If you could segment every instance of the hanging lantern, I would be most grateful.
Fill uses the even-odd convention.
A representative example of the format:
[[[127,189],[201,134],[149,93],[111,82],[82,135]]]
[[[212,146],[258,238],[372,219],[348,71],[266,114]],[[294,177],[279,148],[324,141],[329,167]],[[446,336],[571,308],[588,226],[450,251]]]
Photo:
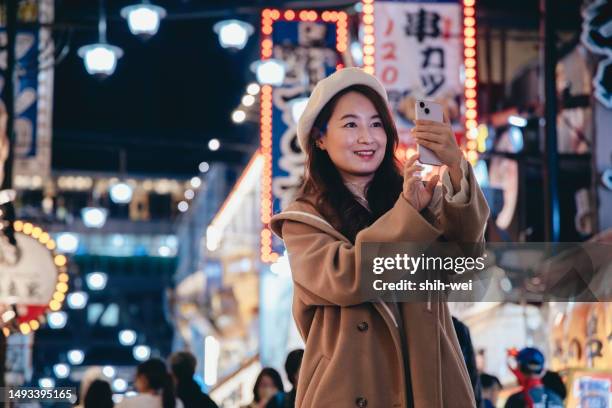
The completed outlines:
[[[129,6],[122,8],[121,12],[121,16],[127,20],[130,32],[144,40],[149,39],[157,33],[162,19],[166,17],[167,14],[165,9],[159,6],[151,4],[147,1],[143,1],[143,3]]]

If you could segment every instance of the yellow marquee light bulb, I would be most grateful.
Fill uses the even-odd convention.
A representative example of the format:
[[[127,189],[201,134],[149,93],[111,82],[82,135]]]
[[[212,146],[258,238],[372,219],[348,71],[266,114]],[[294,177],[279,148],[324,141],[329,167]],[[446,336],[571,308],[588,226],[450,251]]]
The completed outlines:
[[[66,265],[67,261],[66,257],[63,255],[56,255],[54,259],[54,262],[56,266],[60,267]]]
[[[55,300],[51,300],[50,304],[49,302],[49,307],[51,311],[58,311],[61,307],[61,303]]]
[[[36,320],[31,320],[29,324],[30,328],[34,331],[39,329],[40,325],[40,323]]]
[[[24,322],[19,325],[19,328],[22,334],[26,335],[30,333],[31,332],[31,328],[29,324]]]

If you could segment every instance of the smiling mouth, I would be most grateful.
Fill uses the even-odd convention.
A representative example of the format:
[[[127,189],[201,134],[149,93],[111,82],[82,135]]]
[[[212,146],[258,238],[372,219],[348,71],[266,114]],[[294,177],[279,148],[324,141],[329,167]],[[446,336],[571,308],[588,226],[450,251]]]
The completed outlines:
[[[359,151],[353,152],[357,155],[361,157],[370,157],[374,155],[375,151],[373,150],[363,150]]]

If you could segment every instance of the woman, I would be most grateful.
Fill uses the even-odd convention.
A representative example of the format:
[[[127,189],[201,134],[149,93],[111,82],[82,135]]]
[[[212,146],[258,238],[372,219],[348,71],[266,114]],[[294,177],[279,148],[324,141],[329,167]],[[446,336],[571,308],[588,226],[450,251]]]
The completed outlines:
[[[109,383],[107,381],[99,379],[95,379],[90,385],[85,396],[83,404],[84,408],[112,408],[114,405],[112,398],[112,390]]]
[[[140,364],[137,368],[135,383],[135,387],[139,394],[137,396],[126,398],[118,404],[118,408],[183,408],[183,405],[175,396],[173,381],[167,370],[165,363],[159,359],[154,358]]]
[[[84,408],[85,404],[85,399],[88,393],[90,386],[97,380],[106,381],[107,377],[103,373],[102,367],[92,366],[85,370],[81,379],[80,385],[79,398],[79,404],[74,407],[77,408]]]
[[[369,302],[359,285],[366,279],[358,267],[361,244],[365,242],[431,242],[441,239],[459,242],[482,242],[489,210],[468,163],[464,159],[448,123],[417,121],[413,133],[417,143],[434,151],[446,167],[440,188],[437,175],[425,184],[421,179],[417,155],[409,158],[401,172],[393,157],[399,139],[388,106],[386,92],[378,80],[358,68],[347,68],[339,71],[317,84],[298,124],[298,139],[307,156],[306,177],[298,198],[283,212],[274,216],[271,225],[274,232],[285,241],[295,286],[293,314],[306,346],[297,389],[296,407],[374,407],[459,408],[475,406],[472,389],[446,304],[440,301],[421,303],[399,303]]]
[[[281,376],[274,368],[267,367],[262,369],[257,378],[254,385],[253,392],[254,398],[253,402],[246,406],[245,408],[265,408],[272,397],[284,389]]]

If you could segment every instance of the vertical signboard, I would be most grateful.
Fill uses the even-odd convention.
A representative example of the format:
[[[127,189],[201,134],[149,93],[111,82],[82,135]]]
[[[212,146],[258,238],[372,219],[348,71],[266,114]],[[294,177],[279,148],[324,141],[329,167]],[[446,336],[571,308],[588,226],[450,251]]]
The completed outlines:
[[[42,179],[50,175],[51,153],[51,129],[53,89],[54,45],[50,27],[20,28],[16,36],[15,120],[14,125],[15,136],[14,155],[14,175],[18,177],[22,175],[35,176],[37,181],[33,187],[42,187]],[[21,0],[18,6],[18,21],[22,23],[34,23],[47,24],[52,22],[54,17],[54,4],[52,0],[33,1],[29,0]],[[7,60],[6,55],[7,35],[4,21],[0,21],[0,43],[3,48],[0,52],[0,70],[5,71]],[[5,92],[6,77],[0,72],[0,117],[6,112],[5,104],[8,98]]]
[[[56,244],[49,234],[41,228],[30,223],[18,220],[13,223],[17,243],[16,247],[0,243],[0,314],[2,318],[0,322],[0,327],[6,336],[15,331],[20,331],[24,336],[39,328],[48,310],[55,311],[60,310],[67,293],[69,276],[67,272],[67,259],[65,255],[55,253]]]
[[[401,141],[406,143],[410,140],[408,131],[412,126],[400,109],[401,102],[408,97],[420,98],[443,101],[447,106],[457,106],[462,92],[462,85],[460,81],[461,53],[461,10],[458,1],[376,1],[374,11],[374,22],[376,43],[375,64],[375,73],[388,91],[391,106],[395,115]]]
[[[342,53],[346,52],[348,39],[348,23],[346,13],[337,11],[289,10],[265,9],[262,13],[261,60],[274,58],[284,62],[286,70],[285,78],[282,84],[276,87],[264,85],[261,91],[261,151],[265,161],[262,179],[261,219],[264,226],[261,235],[261,258],[263,262],[272,262],[278,259],[283,247],[281,241],[272,235],[268,225],[272,214],[280,211],[290,202],[301,183],[304,171],[305,157],[298,144],[296,132],[298,113],[303,109],[306,100],[316,83],[338,69],[342,68]]]
[[[405,146],[415,145],[409,133],[414,100],[419,98],[436,101],[442,104],[459,134],[465,132],[467,139],[464,147],[468,160],[474,164],[478,158],[477,87],[475,0],[428,0],[414,1],[406,0],[384,1],[364,0],[362,20],[364,35],[363,42],[364,68],[378,77],[387,89],[392,110],[395,116],[401,143]]]

